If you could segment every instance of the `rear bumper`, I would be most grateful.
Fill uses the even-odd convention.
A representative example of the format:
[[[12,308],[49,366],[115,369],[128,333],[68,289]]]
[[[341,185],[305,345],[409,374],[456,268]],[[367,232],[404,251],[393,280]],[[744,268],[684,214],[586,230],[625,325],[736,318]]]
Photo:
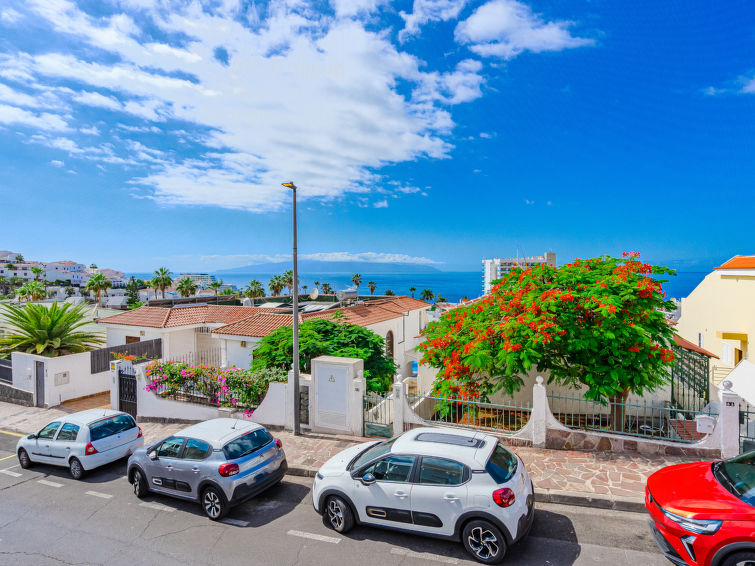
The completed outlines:
[[[517,533],[514,542],[516,542],[528,535],[534,522],[535,511],[534,492],[532,488],[532,484],[530,481],[530,492],[526,500],[527,510],[526,514],[522,515],[519,520],[517,526]]]
[[[242,484],[236,487],[229,502],[232,505],[237,505],[257,495],[278,482],[284,477],[288,469],[287,461],[284,458],[277,469],[268,473],[264,472],[256,477],[254,483],[250,484]]]

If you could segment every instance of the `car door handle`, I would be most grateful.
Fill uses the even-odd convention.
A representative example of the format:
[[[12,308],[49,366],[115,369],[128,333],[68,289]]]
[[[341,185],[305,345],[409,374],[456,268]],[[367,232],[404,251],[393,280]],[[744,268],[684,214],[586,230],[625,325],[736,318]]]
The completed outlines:
[[[407,497],[409,495],[405,492],[401,491],[397,491],[393,494],[400,499],[403,499]]]
[[[167,465],[166,468],[167,470],[171,470],[174,468],[170,465]]]
[[[200,469],[197,467],[193,467],[192,470],[195,473],[199,473]]]
[[[451,494],[446,494],[443,499],[447,501],[452,502],[458,501],[461,499]]]

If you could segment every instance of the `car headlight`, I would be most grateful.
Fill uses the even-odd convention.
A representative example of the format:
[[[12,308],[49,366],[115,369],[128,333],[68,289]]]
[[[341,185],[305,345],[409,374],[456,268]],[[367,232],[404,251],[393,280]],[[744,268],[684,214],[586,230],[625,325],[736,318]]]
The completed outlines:
[[[665,516],[686,530],[698,534],[714,534],[721,526],[722,522],[715,520],[708,520],[687,518],[665,510],[663,510]]]

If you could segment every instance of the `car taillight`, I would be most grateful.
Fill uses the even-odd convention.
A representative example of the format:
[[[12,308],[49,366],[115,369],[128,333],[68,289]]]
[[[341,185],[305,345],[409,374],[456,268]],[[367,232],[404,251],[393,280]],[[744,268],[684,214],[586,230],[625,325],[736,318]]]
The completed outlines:
[[[219,466],[218,472],[221,476],[226,477],[235,475],[239,473],[239,468],[238,464],[234,463],[225,463]]]
[[[138,437],[136,438],[141,438],[143,435],[142,430],[139,426],[138,429]]]
[[[514,503],[515,499],[515,495],[513,491],[509,488],[503,488],[497,490],[493,492],[492,496],[495,503],[499,506],[504,508],[508,507]]]
[[[278,450],[282,449],[282,444],[281,440],[276,438],[275,443]]]
[[[86,445],[85,450],[85,455],[92,455],[98,453],[97,449],[93,446],[91,442]]]

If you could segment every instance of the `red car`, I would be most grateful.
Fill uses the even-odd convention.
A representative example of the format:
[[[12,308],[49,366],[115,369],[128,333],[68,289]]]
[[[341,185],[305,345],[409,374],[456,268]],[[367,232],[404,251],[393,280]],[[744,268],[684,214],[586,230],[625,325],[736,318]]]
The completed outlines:
[[[680,566],[755,566],[755,451],[728,460],[677,465],[664,468],[651,475],[647,482],[645,505],[652,518],[650,526],[656,541],[666,557],[672,562]]]

